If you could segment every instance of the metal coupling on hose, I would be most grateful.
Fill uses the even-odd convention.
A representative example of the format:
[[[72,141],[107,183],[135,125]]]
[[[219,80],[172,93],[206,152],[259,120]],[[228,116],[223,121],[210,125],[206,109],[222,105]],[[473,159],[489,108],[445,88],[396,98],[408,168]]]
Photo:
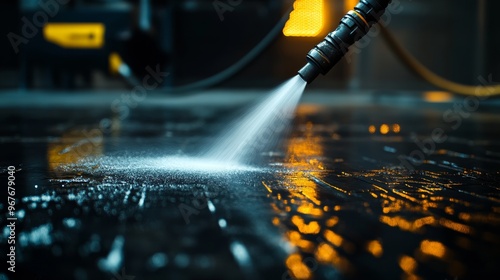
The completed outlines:
[[[328,34],[323,41],[310,50],[306,57],[307,64],[297,72],[305,82],[311,83],[320,73],[324,75],[347,53],[350,46],[367,34],[371,27],[380,20],[380,18],[392,0],[361,0],[358,4],[342,18],[339,25],[336,30]]]

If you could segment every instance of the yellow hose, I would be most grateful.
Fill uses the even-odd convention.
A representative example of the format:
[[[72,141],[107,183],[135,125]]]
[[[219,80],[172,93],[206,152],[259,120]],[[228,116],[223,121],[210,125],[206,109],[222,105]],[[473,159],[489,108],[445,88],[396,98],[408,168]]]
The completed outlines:
[[[395,38],[386,27],[381,24],[379,24],[383,36],[390,48],[407,67],[426,81],[435,86],[444,90],[459,94],[486,97],[495,96],[500,95],[500,85],[482,86],[473,86],[460,84],[446,79],[436,74],[430,70],[421,63],[404,48]]]

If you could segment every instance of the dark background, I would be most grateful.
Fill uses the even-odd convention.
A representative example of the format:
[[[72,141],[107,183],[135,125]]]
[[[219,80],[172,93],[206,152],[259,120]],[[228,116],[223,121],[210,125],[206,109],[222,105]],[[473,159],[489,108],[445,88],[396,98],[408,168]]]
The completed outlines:
[[[107,89],[122,88],[126,85],[121,78],[109,74],[107,58],[110,52],[118,52],[139,77],[144,74],[144,66],[160,64],[170,75],[163,86],[172,87],[198,81],[227,69],[254,48],[288,10],[292,1],[244,0],[231,11],[225,12],[223,22],[219,17],[212,1],[151,1],[151,29],[147,32],[139,31],[137,21],[140,1],[112,0],[73,0],[62,6],[56,16],[50,18],[50,22],[103,22],[106,26],[106,45],[100,50],[74,50],[62,49],[43,40],[41,31],[24,46],[19,54],[15,54],[6,35],[10,32],[21,34],[21,19],[24,15],[30,20],[39,7],[36,0],[0,2],[0,88],[13,88],[73,89],[86,88]],[[474,1],[430,0],[416,1],[400,0],[402,12],[393,16],[389,26],[396,36],[418,59],[435,72],[457,82],[477,84],[477,77],[492,74],[494,78],[500,73],[499,56],[500,38],[496,34],[500,22],[494,13],[500,9],[499,1],[489,0]],[[305,63],[305,54],[329,32],[335,28],[340,18],[355,1],[328,0],[325,7],[328,19],[321,35],[312,38],[286,37],[280,32],[267,49],[240,72],[216,86],[230,88],[263,87],[274,86],[293,75]],[[382,89],[408,89],[425,90],[433,88],[412,75],[390,52],[381,38],[377,37],[350,63],[344,60],[325,77],[320,78],[311,86],[318,88]]]

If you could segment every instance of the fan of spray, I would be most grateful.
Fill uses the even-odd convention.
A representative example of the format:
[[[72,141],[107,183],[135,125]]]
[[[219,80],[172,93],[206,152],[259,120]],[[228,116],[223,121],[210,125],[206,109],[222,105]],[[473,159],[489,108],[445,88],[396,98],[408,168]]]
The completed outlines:
[[[301,77],[297,75],[281,85],[240,119],[234,122],[230,129],[220,135],[217,139],[215,144],[205,155],[206,158],[220,162],[226,162],[228,165],[247,162],[251,159],[252,154],[261,152],[274,146],[278,141],[280,135],[289,123],[294,113],[299,100],[305,88],[306,83]]]

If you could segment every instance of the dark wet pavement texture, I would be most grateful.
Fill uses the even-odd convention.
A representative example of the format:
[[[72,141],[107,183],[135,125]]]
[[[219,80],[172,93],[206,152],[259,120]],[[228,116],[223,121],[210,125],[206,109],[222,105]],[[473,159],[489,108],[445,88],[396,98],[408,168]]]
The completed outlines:
[[[309,103],[300,105],[290,133],[278,148],[262,151],[247,169],[205,173],[171,169],[179,158],[203,151],[241,106],[220,106],[197,104],[169,107],[142,105],[130,111],[130,115],[123,119],[105,110],[86,108],[32,108],[2,110],[0,163],[2,185],[7,185],[7,166],[16,166],[16,275],[4,271],[4,275],[12,279],[189,279],[478,279],[500,274],[500,139],[498,105],[484,101],[475,110],[453,112],[455,104],[463,104],[461,97],[444,103],[430,103],[416,98],[411,102],[389,97],[365,103],[345,105]],[[2,224],[7,222],[7,198],[1,200]],[[6,253],[8,232],[3,230],[0,247]]]

